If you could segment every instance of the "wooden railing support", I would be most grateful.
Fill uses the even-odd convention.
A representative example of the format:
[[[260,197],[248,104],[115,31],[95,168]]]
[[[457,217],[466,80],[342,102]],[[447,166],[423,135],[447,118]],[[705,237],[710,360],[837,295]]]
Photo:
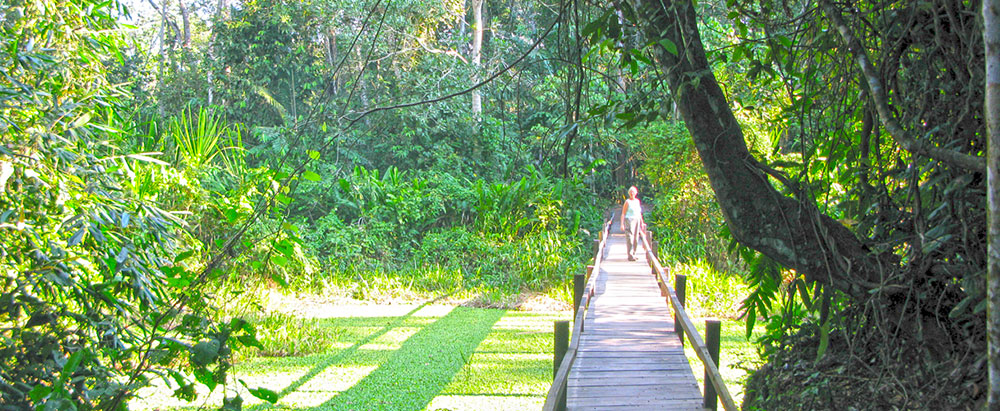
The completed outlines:
[[[674,289],[681,306],[682,307],[686,307],[685,302],[686,280],[686,275],[677,274],[675,277],[675,282]],[[675,311],[674,318],[674,330],[678,335],[683,348],[684,343],[684,333],[679,321],[681,321],[677,313]]]
[[[569,320],[560,320],[554,322],[554,348],[553,371],[553,378],[555,378],[567,350],[569,343]]]
[[[706,332],[705,342],[716,368],[718,368],[720,363],[720,345],[721,321],[714,319],[706,319],[705,328]],[[718,395],[713,384],[706,382],[704,390],[704,409],[717,410],[718,404]],[[708,366],[705,367],[704,381],[710,381],[710,374]]]
[[[586,278],[585,274],[575,274],[574,277],[573,303],[574,315],[574,321],[579,308],[580,304],[586,284]]]
[[[596,239],[593,241],[592,254],[596,255],[599,250],[600,246],[600,244],[602,240],[598,240]]]

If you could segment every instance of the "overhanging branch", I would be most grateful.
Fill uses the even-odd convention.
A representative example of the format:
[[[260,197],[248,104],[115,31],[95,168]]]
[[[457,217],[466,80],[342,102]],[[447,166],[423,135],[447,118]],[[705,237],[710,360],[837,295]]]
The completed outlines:
[[[880,121],[892,138],[906,150],[911,153],[925,156],[957,167],[976,172],[986,172],[986,162],[984,158],[934,146],[927,141],[910,138],[892,114],[885,94],[885,90],[877,73],[860,42],[853,34],[840,13],[828,0],[820,0],[820,4],[837,29],[862,71],[866,86],[878,112]]]

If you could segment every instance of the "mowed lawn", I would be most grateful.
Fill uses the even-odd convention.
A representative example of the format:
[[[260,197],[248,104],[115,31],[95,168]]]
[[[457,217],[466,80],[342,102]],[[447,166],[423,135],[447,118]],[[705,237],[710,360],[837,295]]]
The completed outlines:
[[[541,408],[552,378],[552,321],[569,319],[571,312],[526,312],[426,304],[422,305],[361,308],[350,310],[347,317],[316,318],[315,326],[327,328],[326,338],[335,340],[326,352],[300,357],[258,357],[243,361],[235,367],[235,375],[251,388],[264,387],[276,392],[279,398],[274,405],[253,398],[240,383],[226,388],[231,393],[238,389],[245,400],[244,409],[263,410],[520,410]],[[206,399],[189,405],[168,396],[172,390],[161,383],[159,387],[141,391],[141,398],[132,402],[132,409],[190,409],[202,406],[217,407],[222,403],[222,387]]]

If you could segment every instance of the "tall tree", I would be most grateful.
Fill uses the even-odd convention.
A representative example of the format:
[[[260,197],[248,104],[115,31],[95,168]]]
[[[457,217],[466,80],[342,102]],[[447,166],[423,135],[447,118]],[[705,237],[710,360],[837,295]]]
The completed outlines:
[[[805,273],[809,279],[830,285],[850,295],[863,296],[880,284],[880,275],[884,268],[896,265],[891,256],[870,254],[853,234],[840,223],[820,213],[814,205],[785,196],[772,186],[768,178],[769,169],[750,154],[742,130],[712,72],[701,39],[694,5],[688,1],[671,2],[664,8],[661,3],[636,0],[632,3],[647,36],[662,44],[655,50],[681,114],[690,131],[732,234],[740,242],[771,257],[786,266]]]
[[[471,59],[473,67],[472,83],[476,84],[480,82],[482,66],[482,58],[483,36],[484,25],[483,18],[483,7],[485,0],[471,0],[471,5],[473,13],[473,37],[471,53]],[[471,92],[472,104],[472,115],[478,122],[482,114],[482,97],[480,89],[477,88]]]
[[[846,316],[837,319],[840,344],[855,351],[858,337],[874,341],[886,356],[870,353],[881,368],[898,366],[882,359],[902,355],[928,356],[919,373],[899,371],[908,384],[898,392],[911,392],[937,379],[930,370],[945,368],[975,385],[985,382],[985,343],[986,269],[985,132],[982,117],[982,31],[969,2],[782,2],[728,2],[737,16],[734,22],[745,37],[749,22],[763,27],[758,38],[736,47],[730,56],[751,68],[744,75],[781,80],[789,92],[786,114],[770,125],[788,130],[769,150],[777,155],[792,154],[785,162],[754,156],[725,92],[720,87],[702,40],[695,2],[632,0],[630,11],[652,45],[673,97],[695,144],[733,238],[792,270],[791,299],[796,291],[823,303],[806,306],[827,319],[832,294]],[[951,401],[959,395],[949,399],[931,391],[895,403],[905,408],[916,398]],[[826,341],[831,337],[818,327],[801,330],[805,336]],[[849,183],[844,196],[819,188]],[[831,214],[866,220],[856,225],[831,218]],[[865,167],[874,158],[882,167]],[[970,401],[986,401],[984,394]]]

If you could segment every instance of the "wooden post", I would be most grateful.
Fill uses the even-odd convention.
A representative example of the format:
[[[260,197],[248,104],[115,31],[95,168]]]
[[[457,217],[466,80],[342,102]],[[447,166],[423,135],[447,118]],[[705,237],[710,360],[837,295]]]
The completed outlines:
[[[554,321],[554,344],[553,379],[555,377],[568,349],[569,339],[569,321],[566,320]]]
[[[561,320],[563,321],[555,321],[554,326],[554,351],[553,374],[554,379],[562,362],[568,349],[569,341],[569,321]],[[566,411],[566,395],[567,387],[564,385],[568,383],[568,379],[561,382],[564,384],[562,392],[558,399],[555,410]]]
[[[595,240],[593,241],[592,254],[596,256],[599,250],[601,240]]]
[[[720,362],[720,341],[721,321],[714,319],[706,319],[706,334],[705,341],[713,362],[718,369]],[[717,410],[717,405],[718,395],[714,386],[709,378],[709,370],[706,365],[705,372],[704,409]]]
[[[579,308],[586,282],[585,274],[575,274],[574,277],[574,289],[573,293],[574,309],[574,322],[577,314]]]
[[[686,275],[677,274],[675,277],[675,291],[682,308],[685,307]],[[678,334],[682,347],[684,343],[684,334],[683,329],[680,324],[680,319],[676,312],[674,314],[674,331]]]

